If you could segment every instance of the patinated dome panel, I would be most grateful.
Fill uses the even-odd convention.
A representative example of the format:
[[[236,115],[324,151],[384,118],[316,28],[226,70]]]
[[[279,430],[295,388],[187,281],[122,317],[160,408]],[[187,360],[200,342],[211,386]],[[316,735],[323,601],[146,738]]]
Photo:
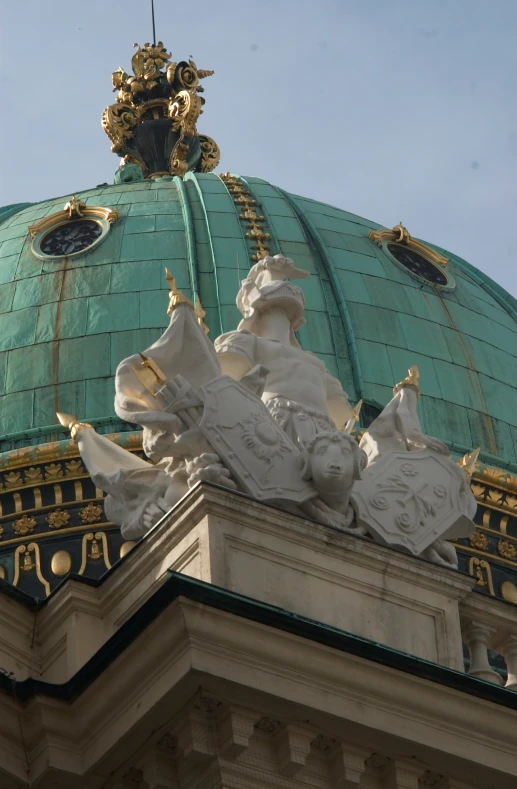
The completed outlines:
[[[183,179],[175,178],[99,187],[76,194],[85,204],[116,208],[120,216],[100,243],[82,254],[47,261],[33,256],[28,226],[62,209],[70,195],[32,206],[13,206],[0,213],[0,404],[4,434],[0,445],[2,468],[9,472],[9,451],[50,441],[68,441],[64,431],[55,425],[56,409],[93,422],[104,432],[130,430],[115,417],[113,407],[113,372],[121,359],[153,342],[167,323],[168,288],[164,274],[165,265],[175,274],[178,286],[191,298],[194,290],[200,295],[211,337],[235,328],[240,317],[234,302],[239,283],[258,255],[281,252],[314,275],[302,284],[307,301],[307,325],[299,331],[301,346],[322,356],[331,372],[340,378],[353,403],[363,396],[371,413],[391,399],[391,388],[414,363],[420,367],[422,395],[419,408],[425,431],[444,440],[459,454],[481,445],[484,461],[517,470],[517,304],[505,291],[460,258],[434,246],[450,260],[447,269],[456,286],[448,292],[419,281],[367,236],[379,225],[320,202],[289,194],[259,178],[189,174]],[[11,518],[10,503],[2,524]],[[513,535],[513,518],[505,526]],[[50,529],[43,515],[41,530]],[[509,511],[502,493],[502,511]]]

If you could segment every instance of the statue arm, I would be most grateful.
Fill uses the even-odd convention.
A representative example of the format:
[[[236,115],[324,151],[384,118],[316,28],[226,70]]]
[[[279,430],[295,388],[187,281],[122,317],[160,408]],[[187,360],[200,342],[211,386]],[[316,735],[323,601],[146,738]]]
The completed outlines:
[[[214,344],[221,367],[222,373],[238,381],[258,363],[255,359],[255,336],[245,332],[233,331],[216,339]]]

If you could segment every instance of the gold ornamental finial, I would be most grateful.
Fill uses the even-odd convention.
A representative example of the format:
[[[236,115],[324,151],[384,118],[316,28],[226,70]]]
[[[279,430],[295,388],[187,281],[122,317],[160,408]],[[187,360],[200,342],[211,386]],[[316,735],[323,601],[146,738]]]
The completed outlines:
[[[417,391],[418,396],[420,396],[419,381],[420,374],[419,373],[418,365],[414,365],[408,369],[408,376],[393,387],[393,393],[397,394],[402,388],[410,386],[414,387]]]
[[[85,203],[73,195],[70,199],[65,205],[64,210],[68,212],[69,219],[73,219],[75,217],[82,217],[84,211],[87,207]]]
[[[459,466],[464,470],[466,476],[469,481],[477,469],[477,463],[480,452],[480,446],[471,452],[464,455],[457,464]]]
[[[215,72],[205,69],[199,69],[192,59],[171,61],[172,56],[161,41],[141,45],[135,44],[136,51],[131,59],[132,73],[128,73],[121,67],[112,74],[113,89],[117,91],[116,102],[105,109],[102,116],[102,125],[112,144],[112,151],[125,159],[124,166],[130,165],[134,180],[172,175],[183,177],[189,171],[210,172],[219,164],[220,152],[215,140],[197,131],[197,122],[205,102],[201,81]],[[163,145],[162,137],[165,120],[169,126],[167,145]],[[138,133],[145,123],[147,134]]]
[[[402,222],[398,222],[400,223],[393,228],[393,232],[398,234],[398,237],[394,238],[395,242],[407,244],[411,237],[408,230],[403,226]]]
[[[363,401],[361,398],[354,407],[352,411],[352,415],[345,425],[344,430],[345,433],[351,434],[356,424],[359,420],[361,408],[362,408]]]
[[[80,429],[85,428],[93,429],[91,425],[87,423],[80,422],[72,415],[59,412],[56,412],[56,415],[59,421],[62,426],[68,428],[70,431],[72,440],[76,440],[77,433]]]
[[[174,308],[184,303],[194,309],[194,305],[192,303],[177,287],[175,278],[171,273],[167,267],[165,269],[166,279],[170,289],[169,306],[168,304],[167,314],[171,315]]]
[[[209,329],[204,322],[204,319],[206,315],[206,311],[202,307],[200,299],[197,293],[195,295],[195,313],[200,327],[205,334],[209,334]]]

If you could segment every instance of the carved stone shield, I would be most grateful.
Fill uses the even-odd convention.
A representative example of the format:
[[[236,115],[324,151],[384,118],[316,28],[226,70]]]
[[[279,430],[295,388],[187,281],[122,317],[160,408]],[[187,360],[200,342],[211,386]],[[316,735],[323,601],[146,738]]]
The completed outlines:
[[[394,545],[418,556],[436,539],[467,537],[475,531],[474,524],[467,515],[469,511],[471,494],[463,472],[446,456],[425,449],[413,452],[390,452],[363,472],[363,478],[354,484],[351,501],[356,513],[358,523],[369,531],[375,540],[386,545]]]
[[[235,479],[250,496],[261,501],[289,501],[299,504],[315,496],[314,488],[302,478],[302,466],[299,450],[273,418],[266,407],[258,397],[243,386],[227,376],[220,376],[199,389],[198,393],[204,404],[204,410],[200,425],[200,429]]]

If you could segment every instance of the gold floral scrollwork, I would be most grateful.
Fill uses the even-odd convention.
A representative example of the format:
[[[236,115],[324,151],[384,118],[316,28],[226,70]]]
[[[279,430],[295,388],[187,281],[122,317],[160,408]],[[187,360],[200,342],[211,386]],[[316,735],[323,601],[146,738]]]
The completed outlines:
[[[77,459],[76,460],[72,460],[65,463],[66,471],[66,476],[68,477],[82,475],[86,473],[83,465],[81,460]]]
[[[40,468],[31,467],[24,470],[24,480],[26,484],[30,484],[38,482],[41,482],[43,478],[42,473]]]
[[[69,221],[78,216],[85,219],[97,219],[104,220],[110,225],[119,218],[119,212],[115,209],[99,206],[91,206],[86,204],[73,196],[65,205],[63,210],[55,212],[43,218],[34,224],[28,227],[29,235],[34,239],[44,231]],[[34,240],[33,242],[33,252],[34,250]]]
[[[401,222],[392,229],[383,228],[376,230],[371,230],[368,234],[368,238],[380,247],[385,243],[399,243],[407,246],[436,264],[446,268],[449,261],[446,257],[440,254],[426,244],[413,238]]]
[[[73,195],[67,203],[65,204],[64,211],[68,212],[68,219],[80,218],[84,216],[85,210],[87,210],[87,205],[82,201]]]
[[[183,177],[186,172],[193,167],[204,172],[212,171],[219,161],[219,149],[210,137],[200,136],[201,160],[191,155],[196,149],[191,144],[197,136],[196,124],[204,100],[200,96],[203,90],[199,83],[203,79],[212,75],[213,71],[198,69],[196,64],[191,58],[187,61],[169,62],[171,55],[166,50],[162,42],[141,47],[135,44],[137,49],[132,59],[133,74],[129,75],[121,67],[112,74],[113,88],[118,91],[116,103],[106,108],[102,116],[102,126],[112,143],[112,150],[125,158],[130,157],[140,168],[145,176],[156,177],[162,172],[151,172],[150,167],[156,166],[151,157],[148,162],[144,149],[140,147],[138,135],[134,134],[135,128],[141,123],[167,118],[172,119],[172,127],[179,135],[169,159],[169,173]]]
[[[517,557],[517,550],[515,546],[511,542],[507,540],[499,540],[497,548],[500,555],[506,559],[510,561],[514,561]]]
[[[24,536],[32,532],[36,526],[37,522],[35,518],[31,516],[24,515],[19,519],[14,522],[14,530],[16,534],[20,536]]]
[[[4,478],[6,488],[10,488],[15,487],[22,483],[21,473],[17,471],[14,471],[4,475],[6,476]]]
[[[21,545],[16,548],[14,559],[14,570],[13,585],[17,586],[19,582],[21,573],[30,572],[35,570],[37,578],[43,586],[47,597],[50,593],[50,584],[44,577],[42,573],[40,551],[39,546],[35,543],[30,543],[27,545]]]
[[[493,489],[489,489],[485,500],[487,504],[493,504],[499,507],[503,502],[503,492]]]
[[[479,550],[487,550],[489,542],[488,536],[481,532],[477,531],[469,537],[469,541],[471,546]]]
[[[509,494],[507,494],[505,502],[506,507],[512,510],[516,510],[517,512],[517,499],[516,497]]]
[[[89,504],[80,510],[79,515],[82,522],[86,524],[91,524],[96,522],[101,519],[103,510],[101,506],[90,502]]]
[[[51,529],[58,529],[63,527],[67,525],[70,519],[70,514],[67,510],[57,509],[49,514],[46,519],[47,523]]]
[[[111,564],[109,558],[107,538],[105,533],[101,532],[96,533],[88,533],[83,536],[82,547],[82,560],[81,567],[79,571],[80,575],[84,574],[88,563],[92,561],[96,563],[102,559],[107,569],[111,569]]]
[[[483,498],[486,491],[486,486],[482,485],[472,482],[471,484],[471,488],[474,496],[479,500],[483,501]]]
[[[191,143],[196,134],[196,123],[202,109],[202,101],[195,91],[184,90],[179,92],[169,104],[168,115],[173,121],[173,130],[180,132],[180,136],[173,149],[170,156],[170,170],[172,174],[183,177],[188,170],[188,163],[187,159]]]
[[[136,124],[136,112],[129,104],[121,103],[117,103],[106,108],[103,112],[101,120],[102,127],[112,143],[111,150],[115,153],[121,152],[124,148],[125,143],[127,139],[133,136],[133,131]]]
[[[198,135],[200,144],[201,154],[202,155],[200,169],[204,173],[211,172],[218,166],[220,159],[220,150],[216,142],[212,138],[207,135],[200,134]]]
[[[63,477],[64,473],[62,468],[60,464],[53,463],[44,467],[45,475],[45,480],[55,480]]]

